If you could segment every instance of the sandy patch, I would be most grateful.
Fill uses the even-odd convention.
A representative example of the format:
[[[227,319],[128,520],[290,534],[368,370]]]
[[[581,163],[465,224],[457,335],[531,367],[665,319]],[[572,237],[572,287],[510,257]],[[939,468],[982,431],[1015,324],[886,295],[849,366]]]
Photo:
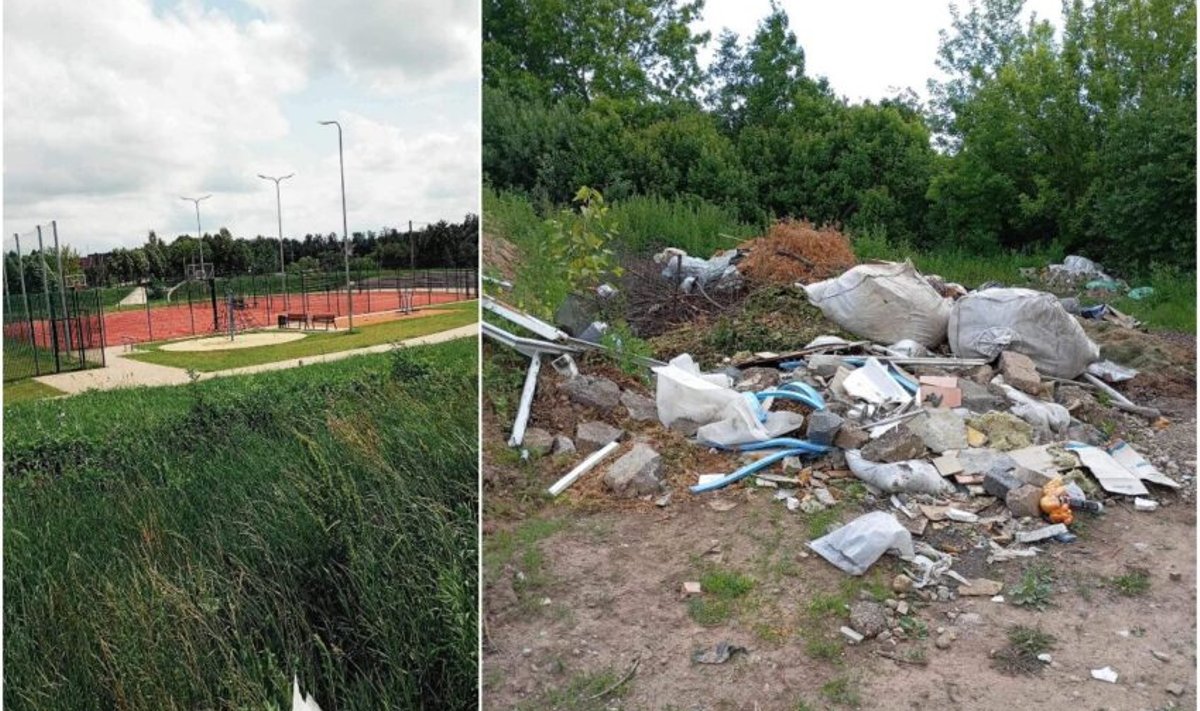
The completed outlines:
[[[263,331],[257,332],[237,334],[232,341],[225,335],[175,342],[162,345],[160,349],[164,351],[197,352],[207,352],[240,349],[280,344],[295,341],[305,337],[306,333],[295,331]]]

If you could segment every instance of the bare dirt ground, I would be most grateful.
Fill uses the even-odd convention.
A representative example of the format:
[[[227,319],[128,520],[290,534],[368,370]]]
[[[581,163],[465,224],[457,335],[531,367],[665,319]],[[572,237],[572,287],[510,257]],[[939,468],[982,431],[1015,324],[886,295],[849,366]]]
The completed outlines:
[[[1186,482],[1178,493],[1152,486],[1160,510],[1136,513],[1128,500],[1110,499],[1102,516],[1083,514],[1074,528],[1076,543],[1047,543],[1037,558],[987,564],[987,538],[965,524],[931,524],[920,538],[956,555],[956,572],[1003,581],[1005,602],[966,596],[944,601],[891,590],[900,562],[886,555],[861,579],[843,574],[804,546],[828,527],[886,504],[855,492],[853,478],[829,482],[841,504],[820,514],[790,512],[766,490],[745,482],[720,492],[693,496],[685,490],[698,473],[731,470],[732,456],[712,454],[651,423],[615,422],[633,433],[652,435],[667,464],[671,502],[661,509],[651,501],[618,502],[605,494],[594,471],[552,503],[539,494],[576,460],[548,456],[524,463],[504,445],[514,403],[485,404],[485,555],[483,697],[487,709],[1005,709],[1030,707],[1122,710],[1196,708],[1196,409],[1192,368],[1162,363],[1124,389],[1141,404],[1159,407],[1167,419],[1154,428],[1146,420],[1105,408],[1092,424],[1126,439],[1167,473]],[[910,605],[909,614],[890,618],[890,638],[849,645],[837,629],[848,622],[845,606],[862,598]],[[996,658],[1014,625],[1051,634],[1050,659],[1035,672],[1006,671]],[[556,431],[573,431],[575,418],[544,369],[532,424]],[[1138,335],[1176,364],[1195,362],[1193,337]],[[1033,567],[1050,577],[1041,608],[1014,605],[1014,594],[1028,582]],[[724,641],[747,649],[719,665],[696,664],[692,653]],[[683,600],[682,582],[706,580],[704,595]],[[635,380],[590,363],[585,372],[610,376],[627,388]],[[1092,679],[1089,671],[1107,666],[1119,674],[1116,684]],[[707,592],[730,580],[739,581],[725,597]],[[503,364],[519,384],[521,360]],[[1127,334],[1092,336],[1126,346]]]

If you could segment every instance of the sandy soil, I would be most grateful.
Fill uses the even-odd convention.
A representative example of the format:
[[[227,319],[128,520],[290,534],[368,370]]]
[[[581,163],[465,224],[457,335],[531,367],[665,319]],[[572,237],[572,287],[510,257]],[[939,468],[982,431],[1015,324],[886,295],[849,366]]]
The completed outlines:
[[[299,332],[275,331],[261,331],[237,334],[232,341],[226,336],[217,336],[173,342],[161,345],[160,349],[166,351],[197,352],[206,352],[232,350],[279,344],[294,341],[304,338],[306,334]]]

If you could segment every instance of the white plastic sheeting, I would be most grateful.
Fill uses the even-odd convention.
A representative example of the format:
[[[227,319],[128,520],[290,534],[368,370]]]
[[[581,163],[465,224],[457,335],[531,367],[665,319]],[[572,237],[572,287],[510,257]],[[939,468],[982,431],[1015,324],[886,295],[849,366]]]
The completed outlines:
[[[809,547],[828,561],[845,572],[858,576],[863,575],[882,555],[890,550],[895,550],[903,560],[911,560],[915,554],[911,534],[891,513],[876,511],[861,516],[823,537],[808,543]]]
[[[892,463],[881,463],[871,462],[863,458],[859,450],[845,450],[845,457],[848,465],[854,475],[864,482],[886,493],[905,493],[938,495],[951,492],[954,488],[947,480],[943,479],[934,465],[924,460],[910,460]]]
[[[679,280],[684,291],[688,293],[694,290],[696,284],[706,290],[718,291],[739,288],[744,280],[734,263],[739,255],[738,250],[728,250],[718,254],[707,260],[687,255],[686,251],[676,248],[667,248],[652,257],[656,263],[664,265],[661,275],[664,279]]]
[[[697,431],[698,440],[724,446],[733,446],[772,439],[796,430],[803,424],[803,416],[798,413],[784,411],[770,412],[762,408],[753,394],[740,393],[732,389],[732,381],[725,373],[704,374],[688,353],[673,358],[667,365],[652,369],[657,376],[656,401],[659,418],[662,424],[669,427],[678,420],[687,420],[701,425]]]
[[[858,265],[836,278],[804,286],[809,301],[820,309],[825,316],[854,335],[881,343],[893,343],[907,338],[927,347],[933,347],[945,342],[951,302],[943,297],[919,274],[911,263],[900,263]]]
[[[992,381],[1004,391],[1006,397],[1015,404],[1011,409],[1012,413],[1046,435],[1052,434],[1065,433],[1070,425],[1071,419],[1069,411],[1063,406],[1056,403],[1038,400],[1002,382],[1002,378],[997,378]]]
[[[949,316],[948,337],[953,354],[963,358],[996,358],[1003,350],[1011,350],[1025,355],[1032,359],[1040,372],[1055,377],[1073,379],[1085,371],[1089,364],[1099,359],[1099,348],[1088,337],[1080,325],[1052,294],[1019,288],[995,288],[971,293],[955,302]]]

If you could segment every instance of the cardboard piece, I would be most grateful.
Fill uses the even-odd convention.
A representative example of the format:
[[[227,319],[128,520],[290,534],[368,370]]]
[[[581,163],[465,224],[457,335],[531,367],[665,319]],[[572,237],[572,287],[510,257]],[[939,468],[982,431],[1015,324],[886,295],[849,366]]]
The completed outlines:
[[[1115,460],[1108,452],[1094,446],[1085,446],[1072,449],[1080,459],[1083,466],[1089,469],[1104,490],[1111,493],[1132,496],[1145,496],[1150,493],[1140,479]]]
[[[1175,489],[1180,488],[1181,484],[1161,473],[1156,467],[1143,457],[1124,441],[1119,441],[1106,450],[1114,460],[1134,476],[1141,480]]]

